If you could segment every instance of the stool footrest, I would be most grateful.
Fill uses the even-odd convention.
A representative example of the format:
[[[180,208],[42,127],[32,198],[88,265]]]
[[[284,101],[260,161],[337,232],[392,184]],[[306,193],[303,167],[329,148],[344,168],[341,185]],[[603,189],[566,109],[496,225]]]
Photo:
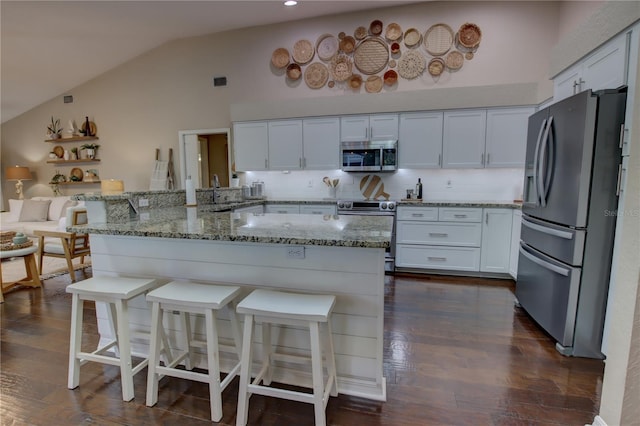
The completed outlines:
[[[301,392],[258,385],[253,384],[249,384],[248,389],[249,393],[286,399],[306,403],[314,404],[314,395],[310,393],[305,393]]]

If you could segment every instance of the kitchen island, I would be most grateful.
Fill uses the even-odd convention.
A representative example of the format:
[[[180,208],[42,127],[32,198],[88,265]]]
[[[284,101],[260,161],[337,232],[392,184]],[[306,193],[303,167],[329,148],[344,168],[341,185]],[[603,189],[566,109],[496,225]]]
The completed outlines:
[[[179,207],[151,209],[142,221],[139,215],[128,221],[117,223],[94,222],[68,229],[91,234],[91,253],[94,276],[110,276],[155,277],[163,280],[186,279],[204,282],[230,283],[243,286],[245,296],[256,287],[336,295],[337,300],[332,321],[339,392],[376,400],[386,400],[386,386],[383,374],[384,253],[390,242],[393,223],[390,217],[362,216],[231,213],[212,212],[205,206],[191,208]],[[308,333],[294,327],[283,327],[271,332],[274,344],[291,353],[306,353],[309,349]],[[299,385],[310,384],[309,373],[278,363],[274,373],[274,381]],[[148,331],[150,314],[146,302],[141,298],[130,305],[131,326],[135,330]],[[112,335],[104,306],[97,306],[98,326],[102,341],[109,340]],[[177,316],[169,315],[165,319],[171,341],[176,343],[181,332]],[[231,338],[230,327],[226,313],[221,313],[221,337]],[[133,352],[142,355],[148,352],[147,341],[141,340],[132,343]],[[221,356],[221,368],[228,371],[234,360],[233,355]],[[193,326],[196,333],[203,333],[201,318]],[[205,367],[204,359],[199,357],[197,365]]]

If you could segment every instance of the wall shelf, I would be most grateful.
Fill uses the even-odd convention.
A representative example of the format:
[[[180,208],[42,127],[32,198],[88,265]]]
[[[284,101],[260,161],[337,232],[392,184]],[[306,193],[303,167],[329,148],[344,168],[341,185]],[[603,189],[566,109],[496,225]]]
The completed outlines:
[[[76,142],[87,141],[96,140],[100,139],[96,136],[75,136],[71,137],[54,139],[47,139],[43,142],[55,143]]]
[[[101,183],[100,179],[95,181],[76,181],[56,182],[51,182],[48,184],[67,185],[73,185],[92,184],[97,184]]]
[[[57,164],[78,163],[83,163],[100,162],[100,159],[80,159],[76,160],[47,160],[46,163]]]

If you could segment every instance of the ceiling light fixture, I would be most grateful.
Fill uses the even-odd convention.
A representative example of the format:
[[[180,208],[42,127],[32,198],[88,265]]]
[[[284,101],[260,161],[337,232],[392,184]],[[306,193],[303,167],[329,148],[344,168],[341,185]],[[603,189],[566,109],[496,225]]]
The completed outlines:
[[[287,6],[293,6],[297,5],[298,2],[294,0],[288,0],[284,2],[284,5]]]

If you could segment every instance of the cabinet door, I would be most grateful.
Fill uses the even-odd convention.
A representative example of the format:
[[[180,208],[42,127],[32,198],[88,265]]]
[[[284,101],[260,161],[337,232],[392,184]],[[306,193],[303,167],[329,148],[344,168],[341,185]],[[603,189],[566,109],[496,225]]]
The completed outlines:
[[[581,64],[577,64],[562,72],[554,78],[554,102],[570,97],[580,91],[579,87],[582,76],[581,69]]]
[[[520,232],[521,230],[522,214],[521,210],[513,210],[512,222],[511,239],[510,255],[509,266],[509,273],[515,280],[517,277],[517,271],[519,252]]]
[[[399,122],[399,140],[398,145],[399,167],[413,169],[437,168],[441,167],[442,159],[443,112],[436,112],[434,113],[405,113],[400,115]]]
[[[233,139],[235,167],[237,171],[248,171],[267,170],[268,146],[268,126],[267,122],[243,122],[241,123],[234,123],[233,128]]]
[[[508,108],[491,110],[487,111],[486,146],[486,167],[494,168],[507,167],[524,167],[527,136],[528,120],[529,116],[535,112],[535,108],[529,107],[524,108]]]
[[[360,142],[369,140],[369,115],[362,115],[360,116],[349,116],[341,117],[340,122],[341,129],[340,130],[340,140],[346,142]]]
[[[480,262],[480,271],[484,272],[501,273],[508,273],[511,247],[512,212],[511,209],[484,209],[484,218],[482,228],[482,238]]]
[[[486,119],[486,110],[459,110],[457,111],[448,111],[444,113],[443,146],[443,168],[484,168],[484,162]]]
[[[340,133],[340,120],[336,117],[326,117],[328,118],[306,119],[303,120],[303,165],[305,169],[340,169],[339,155]]]
[[[582,71],[582,76],[584,83],[581,87],[582,90],[590,89],[594,91],[598,90],[616,88],[626,83],[626,70],[628,51],[627,37],[626,34],[621,34],[598,49],[584,60]]]
[[[299,210],[301,214],[312,214],[331,215],[335,215],[337,210],[336,205],[331,205],[327,204],[327,205],[320,204],[316,205],[307,204],[303,204],[299,206]]]
[[[298,170],[302,168],[302,120],[284,120],[280,121],[271,121],[268,123],[269,157],[268,169],[272,170]]]
[[[370,140],[398,140],[398,114],[379,114],[370,116],[369,120],[370,126]]]

